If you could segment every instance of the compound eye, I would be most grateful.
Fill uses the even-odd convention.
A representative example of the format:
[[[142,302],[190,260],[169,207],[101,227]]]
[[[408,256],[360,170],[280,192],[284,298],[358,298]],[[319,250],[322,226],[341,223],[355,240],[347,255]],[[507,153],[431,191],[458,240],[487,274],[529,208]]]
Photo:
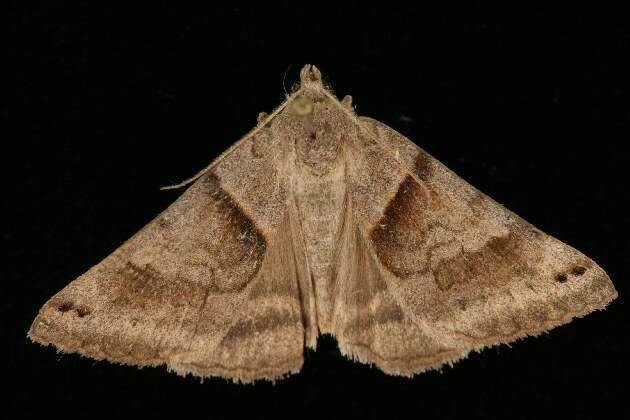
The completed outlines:
[[[310,114],[313,110],[313,102],[307,96],[301,95],[294,99],[291,105],[291,107],[294,113],[300,116],[305,116]]]

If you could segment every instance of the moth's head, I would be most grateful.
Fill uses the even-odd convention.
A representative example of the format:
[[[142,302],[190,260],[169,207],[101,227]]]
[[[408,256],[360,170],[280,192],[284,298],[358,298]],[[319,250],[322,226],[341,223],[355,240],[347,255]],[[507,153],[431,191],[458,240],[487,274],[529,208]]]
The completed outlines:
[[[289,104],[289,110],[295,115],[306,118],[315,111],[315,103],[326,101],[329,97],[328,92],[322,81],[322,76],[320,70],[314,65],[307,64],[300,70],[300,80],[299,87],[292,96],[293,98]]]
[[[322,88],[322,77],[321,73],[317,67],[313,65],[307,64],[301,69],[300,74],[300,88],[307,88],[311,87],[316,88]]]
[[[323,84],[321,72],[314,65],[305,65],[300,72],[300,87],[290,98],[284,113],[284,121],[285,135],[294,142],[298,159],[312,169],[319,173],[328,172],[336,166],[343,140],[340,136],[348,130],[346,126],[349,122],[349,116],[347,110],[349,102],[345,99],[341,104]]]

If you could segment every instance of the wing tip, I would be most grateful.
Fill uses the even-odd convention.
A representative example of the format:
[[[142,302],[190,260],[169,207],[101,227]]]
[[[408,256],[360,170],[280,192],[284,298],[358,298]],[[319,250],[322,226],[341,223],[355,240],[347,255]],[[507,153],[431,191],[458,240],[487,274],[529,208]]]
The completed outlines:
[[[412,377],[428,371],[436,370],[441,372],[445,366],[453,367],[458,362],[468,357],[472,351],[479,353],[488,348],[503,345],[507,345],[531,337],[536,337],[548,332],[557,327],[568,324],[575,319],[584,317],[592,312],[606,309],[609,304],[617,298],[618,294],[609,279],[606,288],[596,299],[589,302],[577,310],[557,319],[551,319],[532,327],[519,330],[509,334],[498,334],[493,336],[469,338],[459,346],[433,355],[425,355],[406,357],[384,357],[375,352],[369,347],[360,343],[347,343],[339,342],[339,347],[342,354],[352,360],[375,366],[386,374],[405,377]]]

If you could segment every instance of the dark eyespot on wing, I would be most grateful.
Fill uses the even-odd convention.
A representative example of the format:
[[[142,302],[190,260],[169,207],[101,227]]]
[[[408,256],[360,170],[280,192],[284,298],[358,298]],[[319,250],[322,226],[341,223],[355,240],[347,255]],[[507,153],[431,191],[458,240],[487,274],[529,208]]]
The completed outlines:
[[[574,276],[581,276],[586,273],[586,268],[582,266],[576,266],[572,268],[571,273]]]
[[[59,311],[63,313],[67,312],[73,309],[74,306],[72,302],[66,301],[64,301],[57,305],[58,312]]]
[[[562,273],[560,273],[555,276],[555,281],[559,283],[563,283],[567,282],[568,278],[566,274]]]
[[[90,309],[84,306],[82,306],[78,308],[77,307],[76,312],[78,317],[82,318],[87,316],[91,314],[91,313]]]

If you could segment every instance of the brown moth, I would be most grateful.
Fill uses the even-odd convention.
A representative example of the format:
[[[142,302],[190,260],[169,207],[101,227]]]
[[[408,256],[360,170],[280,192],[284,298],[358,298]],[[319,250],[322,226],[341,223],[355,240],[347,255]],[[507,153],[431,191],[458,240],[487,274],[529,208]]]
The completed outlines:
[[[349,95],[339,102],[323,84],[318,68],[308,65],[301,70],[301,84],[272,115],[260,114],[258,126],[198,174],[176,202],[100,263],[65,287],[43,306],[27,334],[34,341],[93,358],[141,366],[166,364],[170,371],[202,377],[220,376],[243,382],[265,379],[272,380],[300,371],[305,346],[315,349],[319,333],[335,335],[342,353],[355,360],[375,365],[386,373],[407,376],[455,362],[474,350],[537,334],[605,306],[618,295],[608,276],[596,263],[578,251],[540,231],[474,188],[409,140],[377,120],[355,115]]]

